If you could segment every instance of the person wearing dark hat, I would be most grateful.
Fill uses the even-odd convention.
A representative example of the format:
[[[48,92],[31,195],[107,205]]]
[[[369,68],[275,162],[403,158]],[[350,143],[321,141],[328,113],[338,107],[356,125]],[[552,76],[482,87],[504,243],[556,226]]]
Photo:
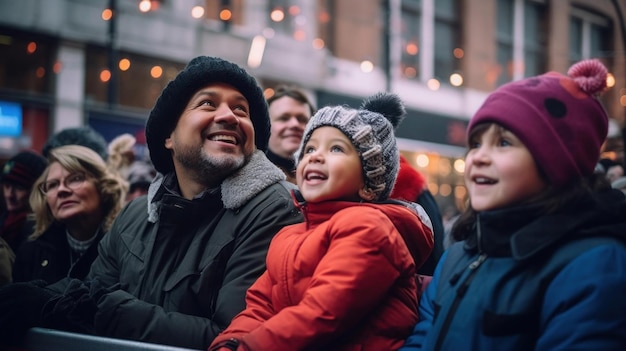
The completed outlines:
[[[28,220],[27,215],[32,212],[28,201],[32,187],[37,178],[42,174],[47,165],[47,160],[36,152],[32,151],[22,151],[17,154],[8,160],[5,164],[0,175],[0,182],[2,186],[5,211],[0,217],[0,235],[15,252],[21,244],[34,230],[34,222]]]
[[[626,350],[626,298],[626,198],[618,189],[611,189],[602,175],[594,172],[608,128],[608,115],[596,96],[606,88],[607,70],[599,60],[585,60],[572,65],[567,75],[551,72],[505,84],[491,93],[469,122],[464,176],[469,198],[469,205],[451,231],[456,241],[443,255],[432,279],[420,301],[420,320],[402,350]]]
[[[85,281],[65,279],[54,285],[41,288],[35,283],[12,284],[0,290],[0,340],[16,340],[24,331],[24,326],[40,325],[118,338],[196,349],[206,349],[215,337],[245,305],[245,292],[263,272],[269,242],[283,226],[303,221],[288,192],[294,186],[285,181],[285,175],[265,157],[269,135],[269,120],[266,103],[261,89],[254,78],[236,64],[216,57],[201,56],[193,59],[163,90],[147,120],[146,135],[151,160],[158,174],[152,182],[148,194],[132,201],[124,208],[100,243],[98,255]],[[20,302],[28,304],[31,314],[25,314]]]
[[[399,155],[393,130],[405,113],[402,103],[396,94],[380,93],[365,100],[360,110],[340,106],[322,108],[310,120],[304,132],[302,142],[296,153],[298,163],[296,174],[299,191],[294,190],[293,195],[305,215],[306,222],[286,227],[272,241],[267,258],[267,270],[248,291],[246,308],[214,342],[209,350],[394,350],[400,347],[417,320],[416,269],[428,258],[433,243],[432,232],[408,202],[387,202],[398,173]]]
[[[82,126],[78,127],[72,127],[64,129],[56,133],[47,140],[42,149],[42,154],[44,157],[48,157],[50,150],[60,146],[69,145],[80,145],[91,149],[94,151],[106,162],[108,161],[108,144],[102,135],[90,126]]]
[[[12,281],[12,272],[15,259],[15,254],[27,237],[33,233],[35,224],[28,216],[32,211],[28,201],[34,182],[42,173],[48,164],[45,158],[33,151],[28,150],[20,152],[9,159],[4,165],[0,174],[0,183],[2,187],[4,206],[4,210],[0,215],[0,286]]]

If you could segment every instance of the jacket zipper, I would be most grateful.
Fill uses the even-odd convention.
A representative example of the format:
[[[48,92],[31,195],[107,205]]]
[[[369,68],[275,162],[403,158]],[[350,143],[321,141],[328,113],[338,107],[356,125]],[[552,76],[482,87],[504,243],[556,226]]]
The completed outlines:
[[[478,225],[477,235],[479,252],[479,256],[467,266],[467,268],[456,274],[450,279],[450,283],[454,284],[465,270],[469,269],[470,271],[464,281],[459,286],[456,291],[456,295],[451,307],[448,311],[435,345],[435,350],[440,350],[453,318],[459,306],[461,301],[469,287],[470,284],[474,278],[478,269],[487,258],[487,254],[482,252],[480,245],[480,240],[481,234],[480,227],[480,223],[477,223]]]

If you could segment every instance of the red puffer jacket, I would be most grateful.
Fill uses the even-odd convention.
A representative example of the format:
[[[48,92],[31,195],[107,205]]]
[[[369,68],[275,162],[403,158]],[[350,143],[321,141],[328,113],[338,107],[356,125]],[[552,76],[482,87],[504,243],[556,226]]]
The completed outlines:
[[[401,346],[418,319],[415,278],[416,267],[411,253],[426,260],[433,245],[432,233],[419,219],[414,211],[403,205],[342,202],[326,202],[301,206],[307,222],[284,227],[272,241],[267,258],[267,270],[248,291],[246,298],[247,308],[234,318],[229,327],[215,339],[210,350],[218,350],[227,343],[232,350],[395,350]]]

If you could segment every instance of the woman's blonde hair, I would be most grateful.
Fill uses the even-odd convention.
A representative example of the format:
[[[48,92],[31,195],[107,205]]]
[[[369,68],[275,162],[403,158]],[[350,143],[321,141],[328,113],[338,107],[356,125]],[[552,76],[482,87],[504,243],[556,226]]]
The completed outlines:
[[[128,188],[128,183],[116,173],[111,171],[103,159],[94,151],[86,147],[77,145],[67,145],[52,149],[48,156],[48,165],[40,177],[35,182],[29,199],[35,221],[35,231],[28,239],[34,240],[43,234],[55,221],[46,200],[46,195],[39,190],[40,185],[46,181],[51,165],[56,162],[63,168],[71,173],[78,172],[83,172],[93,180],[100,197],[100,206],[105,214],[102,227],[105,232],[109,230],[115,218],[124,205],[124,201]]]
[[[125,179],[127,179],[130,166],[134,160],[133,146],[136,144],[136,138],[130,134],[126,133],[118,136],[111,141],[108,145],[108,158],[106,161],[107,165],[112,171],[116,172]]]

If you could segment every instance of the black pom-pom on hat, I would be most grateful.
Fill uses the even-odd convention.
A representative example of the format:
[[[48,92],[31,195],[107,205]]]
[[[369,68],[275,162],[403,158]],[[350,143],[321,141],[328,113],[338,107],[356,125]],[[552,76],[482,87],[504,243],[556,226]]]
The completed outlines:
[[[361,106],[362,109],[379,113],[389,120],[395,129],[404,118],[406,114],[406,111],[403,103],[397,94],[382,92],[365,99]]]

